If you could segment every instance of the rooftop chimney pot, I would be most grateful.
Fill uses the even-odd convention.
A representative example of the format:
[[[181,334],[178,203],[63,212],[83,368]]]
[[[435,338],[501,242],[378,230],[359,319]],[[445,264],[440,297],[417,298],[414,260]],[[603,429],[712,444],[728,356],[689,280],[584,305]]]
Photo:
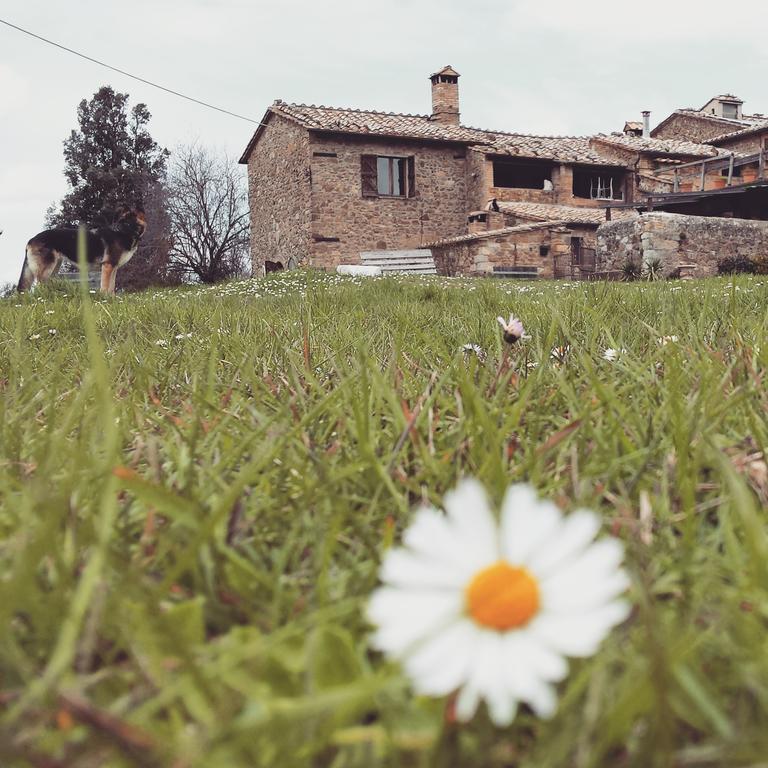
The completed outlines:
[[[643,138],[650,138],[650,118],[651,112],[647,110],[642,112],[643,120]]]

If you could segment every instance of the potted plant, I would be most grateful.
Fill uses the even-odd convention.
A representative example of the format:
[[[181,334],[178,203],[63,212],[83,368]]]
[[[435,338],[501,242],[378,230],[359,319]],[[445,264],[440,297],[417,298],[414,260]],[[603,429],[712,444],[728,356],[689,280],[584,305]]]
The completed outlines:
[[[758,177],[758,169],[754,167],[745,167],[742,171],[742,183],[752,183],[756,181]]]

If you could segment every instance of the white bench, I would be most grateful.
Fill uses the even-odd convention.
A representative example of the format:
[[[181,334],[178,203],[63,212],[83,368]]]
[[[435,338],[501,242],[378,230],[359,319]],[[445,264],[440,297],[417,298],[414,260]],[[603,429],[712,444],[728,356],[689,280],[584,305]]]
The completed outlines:
[[[361,264],[368,266],[375,266],[381,268],[382,272],[387,273],[395,272],[413,274],[438,274],[430,249],[413,249],[407,250],[371,251],[361,252]]]

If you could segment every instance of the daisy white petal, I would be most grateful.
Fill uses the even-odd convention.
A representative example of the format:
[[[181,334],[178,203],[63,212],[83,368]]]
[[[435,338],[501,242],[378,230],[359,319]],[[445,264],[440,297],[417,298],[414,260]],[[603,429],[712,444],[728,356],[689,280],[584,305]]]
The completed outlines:
[[[564,613],[578,613],[600,607],[625,592],[632,582],[624,571],[617,571],[598,579],[589,574],[578,573],[569,569],[565,569],[560,573],[556,574],[548,579],[540,582],[542,601],[548,611],[559,614]]]
[[[462,573],[464,577],[475,570],[478,563],[468,557],[466,542],[444,514],[431,507],[422,507],[415,515],[412,523],[403,535],[403,543],[413,552],[435,560],[449,564],[452,570]]]
[[[562,656],[537,642],[529,633],[524,630],[516,632],[508,632],[504,638],[504,646],[505,656],[509,661],[505,666],[511,669],[517,677],[524,676],[528,678],[538,677],[548,682],[558,682],[566,676],[568,671],[568,664]]]
[[[404,663],[407,672],[414,682],[414,689],[421,694],[436,696],[446,695],[457,689],[466,678],[471,658],[471,650],[477,639],[478,629],[469,619],[459,619],[439,635],[425,642],[412,653]]]
[[[461,616],[462,606],[460,596],[453,592],[419,592],[383,587],[375,591],[368,605],[367,615],[370,622],[380,627],[374,636],[372,644],[378,649],[399,656],[420,640],[440,629]]]
[[[545,578],[550,571],[581,552],[593,541],[600,528],[601,522],[599,516],[587,510],[576,510],[564,519],[557,536],[550,541],[547,546],[536,551],[528,561],[528,567],[539,578]]]
[[[562,517],[557,507],[550,502],[540,501],[531,486],[521,484],[511,486],[506,493],[502,507],[501,534],[501,543],[504,556],[511,563],[527,564],[529,558],[541,542],[553,535],[558,528]]]
[[[573,657],[586,657],[594,654],[609,630],[626,619],[630,609],[628,603],[621,601],[616,601],[589,613],[581,613],[568,616],[562,615],[543,614],[534,619],[529,626],[532,635],[552,650]]]
[[[456,719],[461,722],[466,722],[472,719],[476,712],[480,701],[480,694],[479,689],[470,682],[468,682],[460,690],[456,700],[455,709]]]
[[[495,723],[497,714],[502,722],[496,724],[506,725],[503,715],[508,711],[512,717],[515,709],[511,704],[511,697],[503,677],[499,672],[503,665],[504,658],[502,637],[499,633],[485,630],[478,633],[476,637],[476,646],[471,658],[471,665],[469,673],[468,687],[479,694],[480,698],[486,701],[489,707],[489,714]],[[462,719],[459,714],[459,708],[457,703],[457,718]]]
[[[397,548],[389,550],[384,558],[380,574],[382,580],[394,586],[400,585],[408,587],[412,587],[417,585],[421,588],[431,588],[436,589],[447,588],[460,589],[464,583],[465,578],[459,569],[452,568],[450,564],[435,558],[425,558],[402,548]]]
[[[444,505],[447,513],[457,535],[463,539],[467,552],[474,556],[481,557],[486,563],[499,555],[496,524],[489,507],[487,497],[483,488],[475,479],[463,479],[455,490],[445,494]]]

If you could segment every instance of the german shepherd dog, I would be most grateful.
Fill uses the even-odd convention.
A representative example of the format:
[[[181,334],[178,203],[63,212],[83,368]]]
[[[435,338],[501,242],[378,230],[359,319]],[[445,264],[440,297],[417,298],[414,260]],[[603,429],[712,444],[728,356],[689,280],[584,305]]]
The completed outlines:
[[[86,259],[89,265],[101,264],[101,291],[115,294],[116,271],[131,259],[146,228],[145,214],[141,207],[120,206],[116,213],[115,223],[107,227],[87,229],[85,234],[86,250]],[[41,232],[27,242],[24,264],[18,286],[18,292],[29,290],[33,284],[45,281],[56,275],[64,258],[78,264],[78,229],[57,228]]]

